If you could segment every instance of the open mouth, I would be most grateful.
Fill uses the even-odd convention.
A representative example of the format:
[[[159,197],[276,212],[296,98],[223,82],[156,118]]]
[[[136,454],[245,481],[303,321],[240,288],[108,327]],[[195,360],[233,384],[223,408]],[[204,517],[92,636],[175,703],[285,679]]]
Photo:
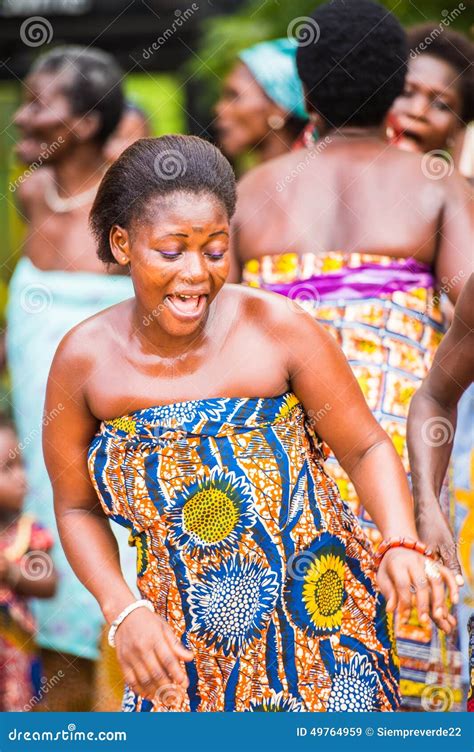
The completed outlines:
[[[400,135],[403,137],[413,141],[418,144],[420,143],[421,139],[421,135],[418,133],[412,130],[408,129],[403,129],[405,130],[402,130]]]
[[[166,296],[165,300],[175,316],[179,318],[193,319],[201,316],[205,308],[208,296],[205,294],[194,295],[176,294],[171,294]]]
[[[415,130],[403,127],[403,119],[397,119],[399,120],[392,119],[388,127],[388,133],[393,142],[402,148],[413,151],[418,151],[422,150],[423,138],[421,134]]]
[[[423,146],[421,137],[419,135],[409,131],[405,130],[398,137],[396,142],[399,147],[408,151],[419,152],[423,151]]]

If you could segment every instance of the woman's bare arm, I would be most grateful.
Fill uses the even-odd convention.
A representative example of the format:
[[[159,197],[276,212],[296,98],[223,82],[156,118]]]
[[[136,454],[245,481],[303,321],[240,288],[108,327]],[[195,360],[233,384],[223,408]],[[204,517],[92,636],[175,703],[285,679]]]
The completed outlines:
[[[45,409],[46,415],[55,415],[54,419],[45,422],[43,445],[46,464],[53,488],[55,510],[60,539],[69,562],[77,576],[98,601],[107,622],[113,621],[123,609],[136,599],[122,575],[116,539],[104,514],[89,476],[87,465],[87,451],[99,424],[88,408],[86,397],[87,378],[91,366],[90,357],[84,354],[84,333],[74,329],[62,342],[53,361],[48,382]],[[138,609],[128,616],[119,628],[116,637],[117,651],[127,683],[140,694],[152,697],[159,688],[172,682],[185,686],[188,680],[178,660],[191,660],[192,654],[183,647],[166,623],[160,617],[144,609]]]
[[[299,331],[295,331],[290,351],[291,363],[290,375],[292,387],[313,422],[314,430],[331,448],[340,464],[352,480],[360,500],[385,538],[399,535],[416,536],[413,505],[405,472],[391,440],[375,419],[369,409],[358,384],[345,357],[332,336],[305,314],[301,314],[297,323]]]
[[[438,236],[438,247],[435,263],[436,276],[440,287],[447,295],[451,302],[455,304],[469,276],[474,270],[473,240],[474,232],[474,205],[473,200],[474,192],[472,186],[459,173],[455,172],[443,180],[446,196],[441,218]]]
[[[342,352],[332,337],[308,315],[302,312],[287,316],[287,323],[280,328],[279,335],[287,344],[290,383],[309,417],[313,418],[315,431],[330,447],[353,483],[362,503],[385,538],[401,536],[417,538],[413,503],[404,469],[391,441],[370,412],[359,386]],[[379,570],[379,583],[388,600],[388,607],[392,609],[398,604],[405,613],[410,607],[411,595],[415,590],[420,618],[428,618],[431,585],[432,616],[443,629],[449,632],[454,621],[448,615],[444,597],[444,589],[426,578],[423,557],[403,549],[395,549],[386,554]],[[451,573],[443,569],[443,576],[449,585],[453,598],[457,599],[457,588]]]
[[[407,437],[418,530],[421,538],[435,548],[445,564],[460,575],[461,571],[456,555],[456,545],[447,520],[443,516],[439,504],[439,497],[451,455],[457,420],[457,405],[462,395],[474,379],[474,274],[466,282],[455,309],[453,323],[438,349],[431,369],[421,387],[412,399],[408,418]]]
[[[43,433],[43,448],[46,465],[53,488],[55,511],[61,543],[71,566],[83,584],[87,587],[97,600],[107,621],[112,621],[122,609],[136,598],[126,583],[121,572],[117,543],[102,509],[88,473],[87,462],[87,451],[98,426],[98,422],[90,412],[86,403],[85,394],[89,364],[76,345],[78,335],[74,333],[60,345],[52,365],[48,382],[45,406],[45,415],[54,415],[54,419],[46,421]]]

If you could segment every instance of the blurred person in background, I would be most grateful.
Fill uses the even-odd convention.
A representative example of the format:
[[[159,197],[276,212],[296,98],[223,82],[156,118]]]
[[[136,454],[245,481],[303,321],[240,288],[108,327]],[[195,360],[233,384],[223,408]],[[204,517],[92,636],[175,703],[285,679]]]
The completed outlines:
[[[308,119],[305,108],[303,91],[296,67],[296,43],[286,38],[259,43],[241,52],[237,63],[227,78],[220,98],[215,107],[217,140],[220,147],[231,160],[249,152],[261,163],[289,151],[304,129]]]
[[[455,164],[461,173],[472,183],[474,176],[474,130],[471,122],[474,117],[474,44],[462,34],[431,23],[409,29],[407,37],[410,50],[407,75],[403,92],[395,101],[388,118],[390,134],[396,146],[422,153],[431,153],[439,173],[452,171]],[[455,506],[453,524],[460,542],[460,551],[465,565],[466,587],[462,590],[458,612],[462,655],[468,655],[467,628],[474,591],[474,528],[468,524],[474,481],[474,447],[473,436],[474,414],[474,387],[470,386],[460,399],[457,411],[457,426],[452,455],[452,471],[450,479]],[[449,567],[456,565],[456,549],[452,547],[452,535],[439,505],[434,505],[430,512],[419,517],[418,530],[421,538],[440,551],[441,558]],[[445,295],[441,296],[442,309],[447,322],[451,322],[454,308]],[[467,683],[467,666],[463,666],[464,678]]]
[[[45,687],[41,680],[41,663],[38,659],[34,637],[36,629],[35,621],[30,609],[29,597],[47,599],[54,595],[57,578],[49,552],[54,544],[51,534],[30,515],[22,511],[26,488],[26,477],[21,458],[19,440],[9,419],[0,414],[0,711],[25,711],[33,709],[41,701]]]
[[[298,49],[297,66],[305,89],[308,113],[325,141],[280,157],[254,169],[241,180],[233,232],[234,268],[230,278],[287,295],[290,308],[294,299],[328,327],[341,346],[352,367],[373,414],[392,439],[408,473],[406,419],[410,400],[425,375],[444,331],[436,284],[446,277],[450,280],[448,294],[454,302],[472,264],[471,242],[472,224],[467,183],[454,171],[434,181],[420,155],[387,146],[385,128],[388,111],[405,86],[406,35],[397,20],[381,6],[369,0],[335,1],[316,10],[308,27],[320,32]],[[407,623],[398,619],[397,630],[404,708],[429,709],[433,682],[446,687],[453,709],[460,700],[460,655],[455,632],[445,639],[433,626],[420,623],[414,610]],[[333,460],[326,464],[346,501],[353,507],[372,542],[377,545],[381,539],[343,469]]]
[[[459,586],[463,584],[462,571],[456,555],[457,544],[446,518],[443,523],[433,513],[434,509],[440,510],[439,498],[453,447],[458,424],[460,399],[474,381],[474,273],[466,283],[455,307],[453,322],[436,353],[433,364],[423,383],[411,401],[407,427],[407,438],[418,530],[429,531],[428,537],[440,559],[456,573]],[[436,426],[439,433],[439,441],[426,442],[426,425]],[[470,570],[470,549],[463,547],[460,551],[460,558],[466,572]],[[471,603],[470,618],[466,619],[469,637],[464,654],[468,654],[468,644],[474,639],[472,609]],[[466,534],[472,538],[472,519],[466,523]],[[472,673],[465,682],[470,684],[470,704],[472,710]],[[469,517],[474,511],[471,506]]]
[[[107,141],[104,147],[104,154],[107,161],[111,163],[115,161],[127,147],[139,139],[151,136],[151,130],[147,114],[142,108],[130,101],[126,101],[123,113],[118,125]]]
[[[98,185],[107,167],[107,158],[104,148],[122,118],[124,105],[122,74],[113,57],[98,49],[68,46],[54,49],[39,57],[25,80],[22,104],[13,118],[20,134],[16,152],[19,159],[29,167],[29,176],[20,181],[15,195],[20,213],[27,223],[27,233],[21,258],[11,279],[7,312],[7,356],[11,374],[13,411],[20,438],[23,442],[28,484],[25,508],[57,536],[51,487],[42,456],[41,429],[45,421],[54,420],[62,405],[57,405],[53,415],[43,416],[43,404],[48,373],[57,344],[68,330],[87,317],[130,296],[133,290],[129,276],[110,271],[97,257],[87,222]],[[41,647],[46,677],[53,676],[61,669],[65,676],[48,694],[40,708],[48,710],[90,710],[92,705],[94,662],[98,655],[98,642],[103,620],[94,600],[73,573],[58,542],[53,553],[60,581],[56,596],[48,601],[34,602],[33,607],[38,624],[38,643]]]
[[[388,117],[390,134],[395,144],[403,148],[424,153],[432,151],[451,151],[467,125],[474,119],[474,44],[461,33],[446,29],[440,32],[438,27],[430,23],[408,29],[407,36],[409,49],[408,68],[403,91],[393,104]]]

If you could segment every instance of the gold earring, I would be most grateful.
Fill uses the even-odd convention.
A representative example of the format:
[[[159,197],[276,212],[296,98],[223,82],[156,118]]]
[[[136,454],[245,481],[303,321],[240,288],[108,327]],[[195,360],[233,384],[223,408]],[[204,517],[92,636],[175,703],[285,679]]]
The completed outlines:
[[[269,127],[273,130],[280,130],[285,124],[285,120],[282,116],[277,114],[272,114],[267,119],[267,123]]]

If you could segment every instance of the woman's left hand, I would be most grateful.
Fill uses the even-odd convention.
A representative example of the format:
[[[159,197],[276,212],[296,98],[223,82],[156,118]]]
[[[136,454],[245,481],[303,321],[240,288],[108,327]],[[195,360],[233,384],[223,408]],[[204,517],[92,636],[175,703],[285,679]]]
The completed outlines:
[[[392,612],[397,608],[401,621],[408,621],[414,600],[417,608],[419,620],[422,624],[428,622],[430,615],[437,626],[449,635],[457,621],[449,612],[447,602],[447,592],[452,603],[458,603],[458,588],[454,575],[447,567],[414,551],[402,548],[395,548],[388,551],[383,557],[378,570],[377,579],[379,587],[387,601],[387,611]]]

